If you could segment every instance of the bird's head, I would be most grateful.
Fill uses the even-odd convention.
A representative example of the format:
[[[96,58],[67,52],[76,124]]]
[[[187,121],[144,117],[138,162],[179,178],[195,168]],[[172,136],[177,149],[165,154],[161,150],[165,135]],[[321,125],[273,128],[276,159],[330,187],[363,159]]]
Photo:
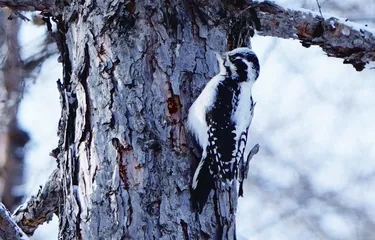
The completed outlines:
[[[260,68],[258,59],[255,53],[250,49],[245,47],[241,47],[225,53],[223,61],[223,65],[225,68],[228,75],[232,76],[230,77],[239,81],[251,81],[255,82],[259,76],[259,72]]]

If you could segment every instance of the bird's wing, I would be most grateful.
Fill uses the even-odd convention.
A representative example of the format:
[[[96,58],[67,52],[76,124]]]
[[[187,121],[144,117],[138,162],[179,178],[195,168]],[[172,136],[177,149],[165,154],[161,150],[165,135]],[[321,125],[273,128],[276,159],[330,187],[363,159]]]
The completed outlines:
[[[234,177],[233,167],[235,163],[234,152],[237,142],[235,136],[235,123],[233,123],[231,116],[232,114],[234,99],[236,92],[231,85],[229,86],[224,82],[218,85],[218,96],[210,109],[206,114],[206,120],[208,127],[208,137],[207,146],[202,155],[201,161],[194,175],[193,182],[193,197],[200,211],[202,210],[213,187],[217,178],[224,180],[232,180]]]

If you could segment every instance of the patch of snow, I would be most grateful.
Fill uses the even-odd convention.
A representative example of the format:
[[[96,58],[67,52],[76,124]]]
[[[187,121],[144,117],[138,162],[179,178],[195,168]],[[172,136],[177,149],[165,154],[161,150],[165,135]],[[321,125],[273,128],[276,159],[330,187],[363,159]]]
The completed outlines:
[[[320,221],[320,225],[323,230],[325,230],[324,232],[334,239],[354,239],[355,237],[355,230],[353,226],[356,224],[350,219],[346,218],[334,213],[325,213]]]
[[[343,35],[348,36],[350,35],[351,30],[349,28],[345,27],[344,27],[341,31]]]

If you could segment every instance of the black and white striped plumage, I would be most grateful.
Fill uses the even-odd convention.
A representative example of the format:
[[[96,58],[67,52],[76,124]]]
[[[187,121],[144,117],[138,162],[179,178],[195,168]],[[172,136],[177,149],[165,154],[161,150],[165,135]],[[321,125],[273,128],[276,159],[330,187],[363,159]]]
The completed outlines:
[[[188,127],[195,136],[203,151],[201,160],[195,172],[192,185],[194,201],[200,212],[201,212],[211,190],[215,187],[215,183],[225,183],[230,182],[238,176],[238,164],[243,161],[248,129],[252,119],[253,114],[254,102],[252,98],[251,89],[259,74],[259,64],[258,59],[253,51],[248,48],[237,48],[225,54],[224,59],[218,56],[220,68],[220,73],[211,79],[193,104],[189,110],[188,119]]]

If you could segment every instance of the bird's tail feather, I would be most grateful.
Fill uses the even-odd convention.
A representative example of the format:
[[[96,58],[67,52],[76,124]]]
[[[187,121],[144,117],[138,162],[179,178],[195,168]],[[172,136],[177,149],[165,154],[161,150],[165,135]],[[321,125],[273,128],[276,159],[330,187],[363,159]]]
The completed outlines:
[[[194,208],[198,210],[200,214],[201,213],[205,204],[206,204],[209,195],[214,186],[214,176],[212,172],[210,170],[210,163],[209,159],[205,158],[207,159],[202,159],[198,166],[194,175],[193,182],[193,186],[192,184],[193,190],[192,195]]]

